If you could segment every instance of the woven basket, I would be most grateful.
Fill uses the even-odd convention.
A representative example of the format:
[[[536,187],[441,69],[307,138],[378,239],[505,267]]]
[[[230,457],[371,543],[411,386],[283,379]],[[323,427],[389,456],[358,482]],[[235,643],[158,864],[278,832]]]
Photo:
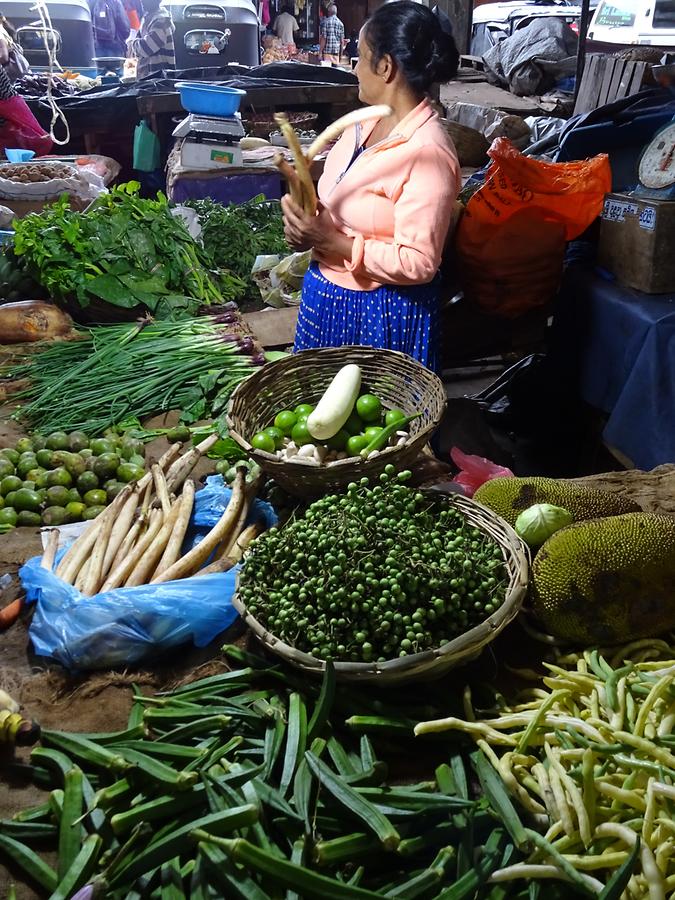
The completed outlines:
[[[430,650],[381,663],[335,662],[336,679],[344,681],[375,682],[380,686],[394,685],[417,680],[431,680],[458,666],[472,661],[518,614],[526,596],[529,573],[529,558],[527,550],[511,527],[491,510],[462,496],[448,493],[445,499],[457,508],[473,526],[494,539],[502,549],[509,578],[509,584],[503,605],[483,622],[438,649]],[[325,667],[324,662],[287,644],[269,633],[248,611],[236,594],[232,602],[245,623],[266,648],[293,666],[312,675],[321,676]]]
[[[377,477],[390,462],[400,470],[411,465],[439,423],[446,405],[446,397],[442,382],[436,375],[408,356],[395,351],[358,346],[344,346],[303,351],[266,365],[239,385],[230,398],[227,420],[230,435],[283,489],[296,496],[314,496],[342,489],[362,476]],[[403,446],[387,448],[370,460],[351,458],[318,467],[280,459],[274,455],[252,448],[249,441],[252,436],[272,423],[277,411],[286,408],[292,409],[302,402],[316,404],[339,369],[350,363],[355,363],[361,367],[363,387],[380,398],[385,409],[400,408],[407,416],[419,412],[421,416],[410,423],[410,439]]]

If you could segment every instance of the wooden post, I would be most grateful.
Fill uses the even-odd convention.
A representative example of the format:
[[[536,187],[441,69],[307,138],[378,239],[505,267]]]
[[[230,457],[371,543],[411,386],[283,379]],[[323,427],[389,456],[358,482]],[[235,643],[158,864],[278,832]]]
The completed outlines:
[[[588,29],[590,22],[590,0],[581,0],[581,15],[579,23],[579,33],[575,85],[575,100],[577,99],[581,85],[584,70],[586,54],[586,42]]]
[[[436,5],[447,14],[453,24],[453,35],[460,54],[469,53],[473,6],[472,0],[425,0],[425,4],[432,8]]]

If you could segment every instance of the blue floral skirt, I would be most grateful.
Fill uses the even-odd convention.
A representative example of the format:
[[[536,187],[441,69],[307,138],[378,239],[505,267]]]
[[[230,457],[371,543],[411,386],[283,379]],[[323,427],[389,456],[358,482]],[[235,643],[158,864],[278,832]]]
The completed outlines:
[[[334,347],[351,344],[385,348],[403,352],[414,358],[431,370],[437,370],[439,360],[438,299],[440,278],[428,284],[401,287],[388,285],[369,291],[350,290],[334,284],[321,275],[318,264],[313,262],[305,275],[295,339],[294,352],[322,347]]]

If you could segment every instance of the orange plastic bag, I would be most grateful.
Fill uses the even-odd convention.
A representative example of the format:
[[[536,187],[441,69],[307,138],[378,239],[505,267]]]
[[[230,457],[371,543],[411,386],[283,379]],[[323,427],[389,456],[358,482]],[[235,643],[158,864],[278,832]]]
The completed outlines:
[[[601,213],[605,194],[611,190],[611,172],[607,155],[602,154],[588,160],[564,163],[551,163],[523,156],[506,138],[497,138],[488,150],[492,161],[483,185],[471,196],[457,229],[456,244],[459,273],[466,298],[486,311],[505,317],[512,318],[552,301],[559,285],[566,242],[579,236]]]

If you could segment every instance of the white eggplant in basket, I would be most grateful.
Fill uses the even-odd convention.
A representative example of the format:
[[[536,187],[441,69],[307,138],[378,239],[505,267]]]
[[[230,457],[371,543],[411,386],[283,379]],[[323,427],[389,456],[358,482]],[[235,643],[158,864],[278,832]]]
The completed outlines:
[[[337,434],[346,422],[353,409],[361,388],[361,371],[359,366],[355,364],[348,364],[340,369],[333,379],[307,420],[307,428],[311,436],[317,440],[323,441],[331,438]]]

